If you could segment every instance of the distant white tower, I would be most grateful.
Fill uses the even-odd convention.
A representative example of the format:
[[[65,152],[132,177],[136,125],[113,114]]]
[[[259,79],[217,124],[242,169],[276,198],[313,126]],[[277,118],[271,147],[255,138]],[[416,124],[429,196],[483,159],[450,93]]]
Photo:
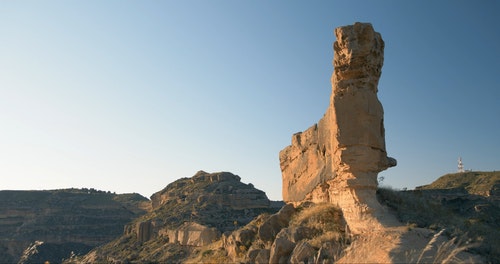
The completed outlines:
[[[463,158],[459,157],[458,162],[458,173],[460,173],[465,172],[462,161],[462,159]]]

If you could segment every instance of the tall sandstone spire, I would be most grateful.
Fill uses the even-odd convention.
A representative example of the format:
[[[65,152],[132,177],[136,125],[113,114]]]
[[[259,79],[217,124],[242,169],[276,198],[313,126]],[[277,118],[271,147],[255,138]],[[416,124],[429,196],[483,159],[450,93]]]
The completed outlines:
[[[337,40],[334,44],[334,71],[331,78],[332,90],[329,107],[321,120],[305,131],[292,135],[292,144],[281,151],[279,156],[283,182],[283,201],[288,202],[299,202],[308,200],[315,202],[328,202],[336,204],[340,207],[351,230],[358,232],[377,226],[376,215],[382,213],[382,208],[376,199],[377,175],[380,171],[396,165],[396,160],[387,156],[385,144],[385,135],[383,121],[383,108],[377,97],[379,79],[383,62],[384,43],[380,34],[374,31],[370,23],[356,23],[352,25],[336,28],[335,33]]]

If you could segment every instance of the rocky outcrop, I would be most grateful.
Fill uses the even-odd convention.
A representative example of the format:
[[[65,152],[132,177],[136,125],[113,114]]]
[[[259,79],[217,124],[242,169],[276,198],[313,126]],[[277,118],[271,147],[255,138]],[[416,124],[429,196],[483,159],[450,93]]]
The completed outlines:
[[[355,23],[354,25],[335,28],[337,40],[334,44],[334,72],[332,76],[332,94],[329,107],[321,120],[305,131],[292,136],[292,144],[281,151],[279,156],[283,179],[283,198],[285,202],[297,202],[308,200],[315,202],[328,202],[336,204],[341,208],[348,223],[355,232],[371,228],[360,222],[380,207],[375,196],[378,172],[396,165],[395,159],[387,157],[383,119],[383,108],[377,97],[378,86],[383,60],[384,43],[379,33],[375,32],[369,23]]]
[[[253,188],[253,185],[248,185],[249,188],[238,188],[233,185],[241,186],[240,177],[228,172],[209,173],[202,171],[198,171],[194,176],[188,179],[186,178],[173,182],[163,190],[152,195],[151,199],[154,210],[172,201],[179,202],[183,202],[189,193],[185,194],[179,193],[179,190],[189,188],[189,186],[202,185],[215,185],[214,191],[209,193],[189,194],[197,197],[195,202],[202,203],[208,203],[220,206],[226,206],[236,210],[252,209],[259,208],[269,208],[270,204],[269,200],[263,191]]]
[[[462,260],[468,260],[465,262],[484,263],[476,256],[466,254],[452,255],[461,251],[460,244],[454,246],[453,239],[449,240],[442,236],[443,231],[430,230],[403,225],[388,227],[382,230],[375,230],[361,234],[351,234],[346,226],[342,211],[331,203],[314,204],[309,202],[299,204],[295,207],[289,204],[286,209],[272,215],[261,215],[246,226],[222,237],[222,241],[207,246],[208,250],[199,252],[198,256],[187,260],[186,263],[398,263],[417,262],[418,257],[425,262],[442,262],[439,258],[444,256],[458,262]],[[432,212],[420,212],[415,208],[422,208],[423,202],[420,198],[425,197],[420,194],[407,205],[399,204],[399,206],[415,206],[412,213],[420,214],[419,218],[426,218],[425,215],[432,215]],[[489,243],[494,243],[489,252],[494,252],[499,248],[494,246],[497,236],[494,230],[498,230],[495,215],[487,214],[492,217],[488,220],[484,217],[481,221],[492,221],[488,231],[493,234]],[[284,220],[278,225],[272,224],[276,236],[268,236],[265,227],[272,222],[277,223],[276,219]],[[390,200],[397,202],[402,200],[392,196]],[[457,212],[456,216],[462,219],[463,212]],[[461,226],[461,221],[450,220]],[[453,217],[453,214],[445,214],[446,218]],[[428,202],[435,203],[436,199],[432,198]],[[456,207],[461,211],[461,205]],[[454,230],[453,224],[449,230]],[[494,264],[499,261],[490,261]]]
[[[254,261],[252,261],[254,259],[250,259],[251,261],[251,262],[255,262],[257,264],[268,264],[269,262],[270,254],[270,250],[268,249],[261,249],[256,251],[258,252],[256,255]]]
[[[276,236],[283,228],[287,227],[291,217],[295,213],[295,209],[292,204],[287,204],[277,213],[272,215],[265,221],[262,224],[259,228],[258,232],[260,239],[266,242],[272,242]]]
[[[138,222],[136,225],[136,230],[137,240],[140,242],[145,242],[153,238],[154,235],[153,230],[153,225],[151,221],[150,220],[146,221]]]
[[[293,250],[293,251],[290,256],[290,263],[313,263],[313,256],[315,256],[316,252],[316,250],[306,241],[301,241]]]
[[[202,258],[188,260],[187,263],[196,262],[210,263],[215,262],[236,263],[332,263],[339,258],[341,252],[350,242],[346,234],[345,223],[338,208],[330,204],[315,204],[307,202],[296,206],[288,204],[277,213],[270,215],[261,215],[244,227],[222,236],[222,247],[218,246],[215,250],[219,251],[218,256],[226,256],[226,259],[212,259]]]
[[[236,226],[240,226],[249,222],[261,212],[275,211],[280,208],[274,209],[271,206],[271,202],[263,191],[257,189],[251,184],[245,184],[240,181],[240,177],[229,172],[223,172],[209,173],[202,171],[198,171],[192,178],[182,178],[171,183],[162,190],[152,195],[153,212],[157,215],[161,214],[165,217],[161,217],[155,216],[152,220],[156,223],[157,229],[166,228],[171,230],[180,226],[184,221],[195,222],[210,227],[214,227],[223,232],[235,229]]]
[[[295,243],[291,241],[287,235],[287,229],[282,229],[278,234],[271,247],[270,252],[270,263],[287,263],[290,256],[296,245]]]
[[[257,227],[253,226],[247,226],[247,227],[237,230],[233,232],[229,235],[224,235],[222,238],[222,243],[227,252],[227,254],[231,259],[235,259],[242,254],[244,250],[249,248],[255,237],[257,233]],[[255,251],[255,255],[251,258],[256,258],[257,253]]]
[[[137,194],[114,194],[93,189],[63,189],[59,190],[35,191],[0,191],[0,263],[17,263],[22,256],[24,262],[60,262],[64,258],[68,258],[72,251],[76,254],[85,254],[92,248],[110,241],[122,233],[124,226],[133,219],[145,213],[149,203],[148,199]]]
[[[208,173],[201,170],[189,178],[182,178],[169,184],[162,190],[152,195],[152,211],[131,223],[125,229],[123,235],[114,241],[93,251],[82,258],[82,262],[110,262],[110,258],[118,262],[122,261],[141,262],[177,262],[195,248],[199,248],[220,239],[222,236],[229,249],[233,243],[231,254],[238,255],[244,245],[257,233],[257,229],[242,231],[230,237],[222,235],[238,229],[264,213],[272,214],[279,210],[283,203],[271,202],[263,191],[257,189],[251,184],[242,183],[240,177],[229,172]],[[153,255],[149,252],[161,252]]]
[[[198,224],[199,223],[190,222],[184,224],[180,227],[174,230],[169,230],[167,233],[168,238],[170,243],[177,243],[181,245],[199,247],[207,245],[219,239],[220,237],[220,232],[216,228],[212,228]]]

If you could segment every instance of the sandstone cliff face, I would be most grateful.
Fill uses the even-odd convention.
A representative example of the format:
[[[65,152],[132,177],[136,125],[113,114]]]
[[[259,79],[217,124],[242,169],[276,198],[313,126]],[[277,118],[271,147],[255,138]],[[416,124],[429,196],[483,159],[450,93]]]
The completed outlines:
[[[76,254],[85,254],[92,248],[110,241],[122,232],[124,225],[133,219],[145,213],[142,208],[147,207],[142,203],[149,203],[148,199],[137,194],[118,195],[90,189],[62,189],[64,190],[41,191],[0,191],[0,263],[17,263],[20,259],[23,251],[31,246],[38,249],[33,251],[26,251],[28,255],[24,255],[24,261],[29,262],[42,262],[46,260],[53,262],[59,262],[64,258],[68,258],[72,251]]]
[[[315,202],[331,202],[341,207],[351,228],[362,227],[358,222],[379,206],[375,196],[378,172],[396,165],[395,159],[387,157],[383,119],[383,108],[377,97],[377,88],[383,62],[384,43],[379,33],[375,32],[369,23],[357,23],[335,29],[337,40],[334,44],[334,72],[331,79],[332,91],[329,107],[321,120],[306,131],[292,135],[292,144],[280,152],[280,163],[283,179],[283,199],[287,202],[297,202],[308,200]]]

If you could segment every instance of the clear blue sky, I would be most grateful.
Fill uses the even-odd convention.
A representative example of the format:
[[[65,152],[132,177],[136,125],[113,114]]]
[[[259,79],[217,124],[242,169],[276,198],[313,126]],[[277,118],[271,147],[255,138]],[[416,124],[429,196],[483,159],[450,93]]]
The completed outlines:
[[[149,196],[178,178],[193,176],[198,170],[232,172],[266,192],[271,199],[281,200],[281,176],[278,152],[289,144],[293,133],[307,129],[321,118],[328,105],[331,88],[333,28],[357,22],[371,22],[386,42],[384,67],[379,87],[379,97],[385,109],[386,144],[389,155],[398,159],[398,166],[381,173],[387,186],[411,188],[431,182],[441,175],[457,171],[457,157],[462,156],[465,168],[475,170],[500,170],[500,1],[139,1],[0,1],[0,189],[48,189],[72,187],[85,187],[118,192],[137,192]]]

